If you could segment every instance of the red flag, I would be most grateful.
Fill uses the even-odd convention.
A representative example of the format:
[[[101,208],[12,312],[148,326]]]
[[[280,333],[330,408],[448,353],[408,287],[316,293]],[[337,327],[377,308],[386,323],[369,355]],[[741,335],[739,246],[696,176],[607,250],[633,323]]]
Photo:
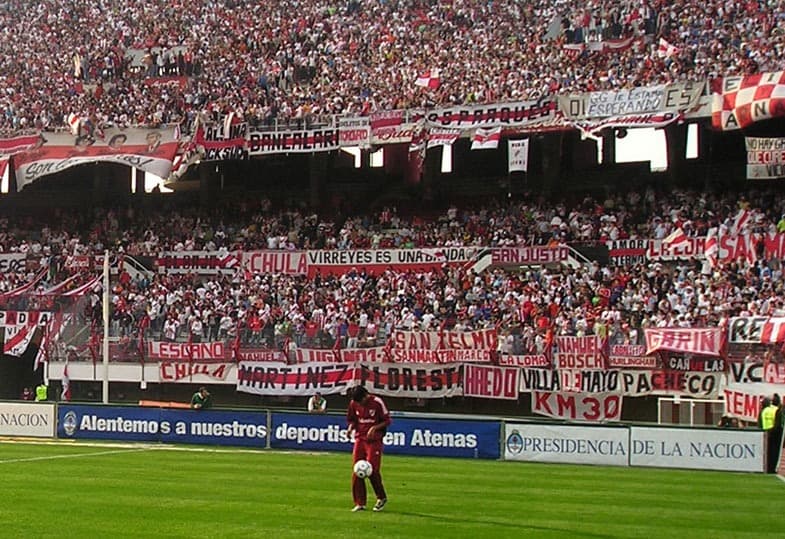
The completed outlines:
[[[335,340],[335,342],[332,350],[333,350],[334,357],[336,362],[340,362],[342,361],[341,356],[341,338],[340,333],[339,333]]]

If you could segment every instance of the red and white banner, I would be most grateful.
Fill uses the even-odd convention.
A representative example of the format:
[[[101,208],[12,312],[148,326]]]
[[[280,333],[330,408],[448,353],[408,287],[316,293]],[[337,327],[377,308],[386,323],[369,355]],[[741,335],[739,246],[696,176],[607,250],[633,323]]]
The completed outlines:
[[[576,421],[598,422],[617,421],[621,420],[623,397],[617,394],[602,393],[598,394],[535,392],[532,396],[532,409],[534,413],[557,419]]]
[[[53,321],[53,313],[40,311],[0,311],[0,331],[4,331],[3,348],[3,354],[19,357],[22,356],[29,346],[37,328],[43,328],[48,325]]]
[[[214,124],[197,126],[194,138],[194,142],[197,148],[201,153],[200,159],[205,161],[239,159],[247,159],[247,144],[248,128],[246,122],[233,122],[234,114],[229,114],[224,121]]]
[[[558,114],[558,106],[556,100],[552,98],[545,98],[538,101],[518,102],[430,109],[423,114],[429,127],[470,129],[498,127],[511,128],[524,128],[531,124],[537,123],[556,118]]]
[[[646,356],[646,348],[642,345],[611,345],[608,365],[611,368],[644,368],[651,369],[657,367],[657,358],[654,356]]]
[[[491,262],[493,266],[513,266],[536,265],[557,264],[567,261],[569,257],[569,247],[565,245],[560,245],[555,247],[537,246],[510,248],[493,248]]]
[[[285,363],[242,361],[238,364],[237,377],[237,391],[259,395],[294,396],[309,396],[318,391],[323,394],[345,393],[355,382],[355,365],[348,363],[312,363],[289,365]]]
[[[315,276],[318,270],[322,275],[335,274],[343,274],[353,269],[359,272],[363,270],[370,274],[379,274],[389,269],[400,271],[404,270],[425,271],[440,269],[444,264],[451,265],[461,265],[473,260],[475,256],[483,248],[475,247],[445,247],[441,248],[354,250],[330,250],[308,251],[308,272],[309,278]]]
[[[286,153],[309,153],[331,151],[339,149],[339,130],[334,128],[325,128],[327,129],[284,131],[250,132],[248,140],[248,151],[250,156]]]
[[[403,124],[407,112],[403,110],[391,110],[389,111],[379,111],[371,113],[369,120],[372,133],[382,130],[399,127]]]
[[[75,136],[69,133],[46,133],[37,146],[15,155],[14,162],[17,184],[20,189],[42,176],[53,174],[78,165],[100,162],[117,163],[140,169],[160,177],[167,177],[171,169],[173,160],[179,144],[173,128],[157,129],[128,128],[123,130],[113,128],[94,136],[87,135]]]
[[[450,146],[461,136],[461,130],[432,128],[427,133],[427,149],[443,146]]]
[[[498,336],[495,329],[485,329],[473,331],[406,331],[396,330],[393,335],[393,350],[429,350],[433,351],[444,350],[495,350],[498,343]]]
[[[152,360],[185,360],[189,361],[200,360],[219,360],[230,359],[227,355],[229,351],[224,342],[220,341],[199,343],[151,341],[147,343],[147,352],[146,356]]]
[[[712,105],[712,123],[714,128],[724,130],[732,130],[743,129],[757,122],[785,115],[785,71],[774,72],[726,77],[719,79],[719,93],[715,93]]]
[[[464,396],[497,399],[517,400],[519,391],[519,380],[520,370],[517,368],[480,365],[464,365]]]
[[[679,53],[681,50],[680,48],[673,45],[663,38],[661,37],[658,42],[657,53],[660,58],[669,58]]]
[[[777,179],[785,177],[785,138],[767,138],[745,137],[745,144],[747,152],[747,179]]]
[[[728,342],[732,344],[773,344],[785,342],[785,317],[734,317],[730,319],[729,325]]]
[[[226,362],[205,362],[199,361],[195,362],[181,361],[161,361],[159,364],[159,381],[163,383],[191,383],[206,384],[220,382],[226,380],[227,376],[233,365]]]
[[[426,88],[433,90],[438,89],[440,82],[440,71],[437,67],[426,71],[420,74],[416,79],[413,85]]]
[[[160,253],[156,261],[159,272],[171,274],[179,274],[192,273],[202,275],[231,274],[236,273],[239,263],[238,257],[233,253],[214,251],[166,251]]]
[[[673,123],[683,119],[683,114],[672,112],[661,112],[659,113],[651,113],[609,117],[598,120],[578,120],[571,122],[572,126],[586,134],[597,136],[600,131],[607,128],[663,128]]]
[[[32,149],[43,144],[42,134],[34,134],[32,135],[25,135],[6,138],[0,138],[0,156],[9,156]]]
[[[569,336],[558,336],[556,340],[558,351],[556,355],[556,366],[560,369],[604,369],[606,365],[607,354],[603,351],[603,340],[598,336],[579,337]]]
[[[500,143],[502,127],[498,127],[494,128],[477,128],[472,139],[471,150],[476,150],[497,149]]]
[[[723,389],[722,396],[725,402],[725,413],[730,416],[745,421],[757,423],[761,408],[761,402],[764,397],[770,398],[775,393],[783,393],[783,387],[779,385],[760,383],[748,384],[729,384]]]
[[[504,366],[543,368],[551,369],[552,363],[544,354],[534,355],[514,355],[502,354],[498,359],[499,365]]]
[[[660,351],[666,351],[709,356],[720,356],[722,351],[722,330],[718,328],[705,328],[701,329],[691,328],[645,328],[646,351],[647,355]]]
[[[393,124],[391,119],[386,122],[379,122],[379,127],[374,127],[372,119],[371,138],[371,144],[375,145],[398,144],[406,144],[411,143],[415,135],[421,128],[419,124],[415,123],[403,123]]]
[[[251,273],[272,274],[303,275],[308,274],[308,259],[306,251],[285,251],[264,250],[260,251],[247,251],[242,253],[242,266],[244,270]]]
[[[369,117],[353,117],[345,118],[343,117],[338,119],[339,125],[339,145],[342,147],[359,147],[365,149],[370,147],[371,141],[371,127]]]

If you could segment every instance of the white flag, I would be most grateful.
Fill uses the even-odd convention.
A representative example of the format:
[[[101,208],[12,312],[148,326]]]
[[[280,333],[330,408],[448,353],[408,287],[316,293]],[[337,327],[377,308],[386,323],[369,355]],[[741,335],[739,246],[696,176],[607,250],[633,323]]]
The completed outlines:
[[[446,146],[451,145],[460,137],[461,131],[454,129],[431,129],[428,133],[427,148],[432,148],[440,146]]]
[[[516,172],[520,171],[525,172],[528,170],[529,139],[524,139],[520,140],[508,140],[508,172]]]

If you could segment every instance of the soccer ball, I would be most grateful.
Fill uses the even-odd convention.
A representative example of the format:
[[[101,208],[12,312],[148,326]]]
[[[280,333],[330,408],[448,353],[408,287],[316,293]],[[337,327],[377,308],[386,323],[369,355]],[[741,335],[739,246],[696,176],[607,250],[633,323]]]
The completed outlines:
[[[371,463],[366,460],[358,460],[354,465],[353,471],[357,477],[363,479],[370,476],[372,474],[373,470]]]

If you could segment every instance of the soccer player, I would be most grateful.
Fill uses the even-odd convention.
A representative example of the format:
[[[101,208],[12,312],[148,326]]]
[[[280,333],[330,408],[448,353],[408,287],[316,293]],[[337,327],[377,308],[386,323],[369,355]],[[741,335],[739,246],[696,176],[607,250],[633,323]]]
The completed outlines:
[[[353,453],[353,464],[359,460],[367,460],[372,464],[373,471],[369,478],[377,499],[372,511],[378,512],[383,509],[387,501],[387,496],[384,488],[380,471],[383,448],[383,438],[391,421],[388,409],[381,397],[369,394],[366,388],[362,386],[356,386],[351,393],[352,397],[347,410],[348,429],[350,433],[354,432],[355,438]],[[353,472],[352,477],[352,492],[355,504],[352,512],[363,511],[366,505],[367,497],[365,480],[357,477]]]

